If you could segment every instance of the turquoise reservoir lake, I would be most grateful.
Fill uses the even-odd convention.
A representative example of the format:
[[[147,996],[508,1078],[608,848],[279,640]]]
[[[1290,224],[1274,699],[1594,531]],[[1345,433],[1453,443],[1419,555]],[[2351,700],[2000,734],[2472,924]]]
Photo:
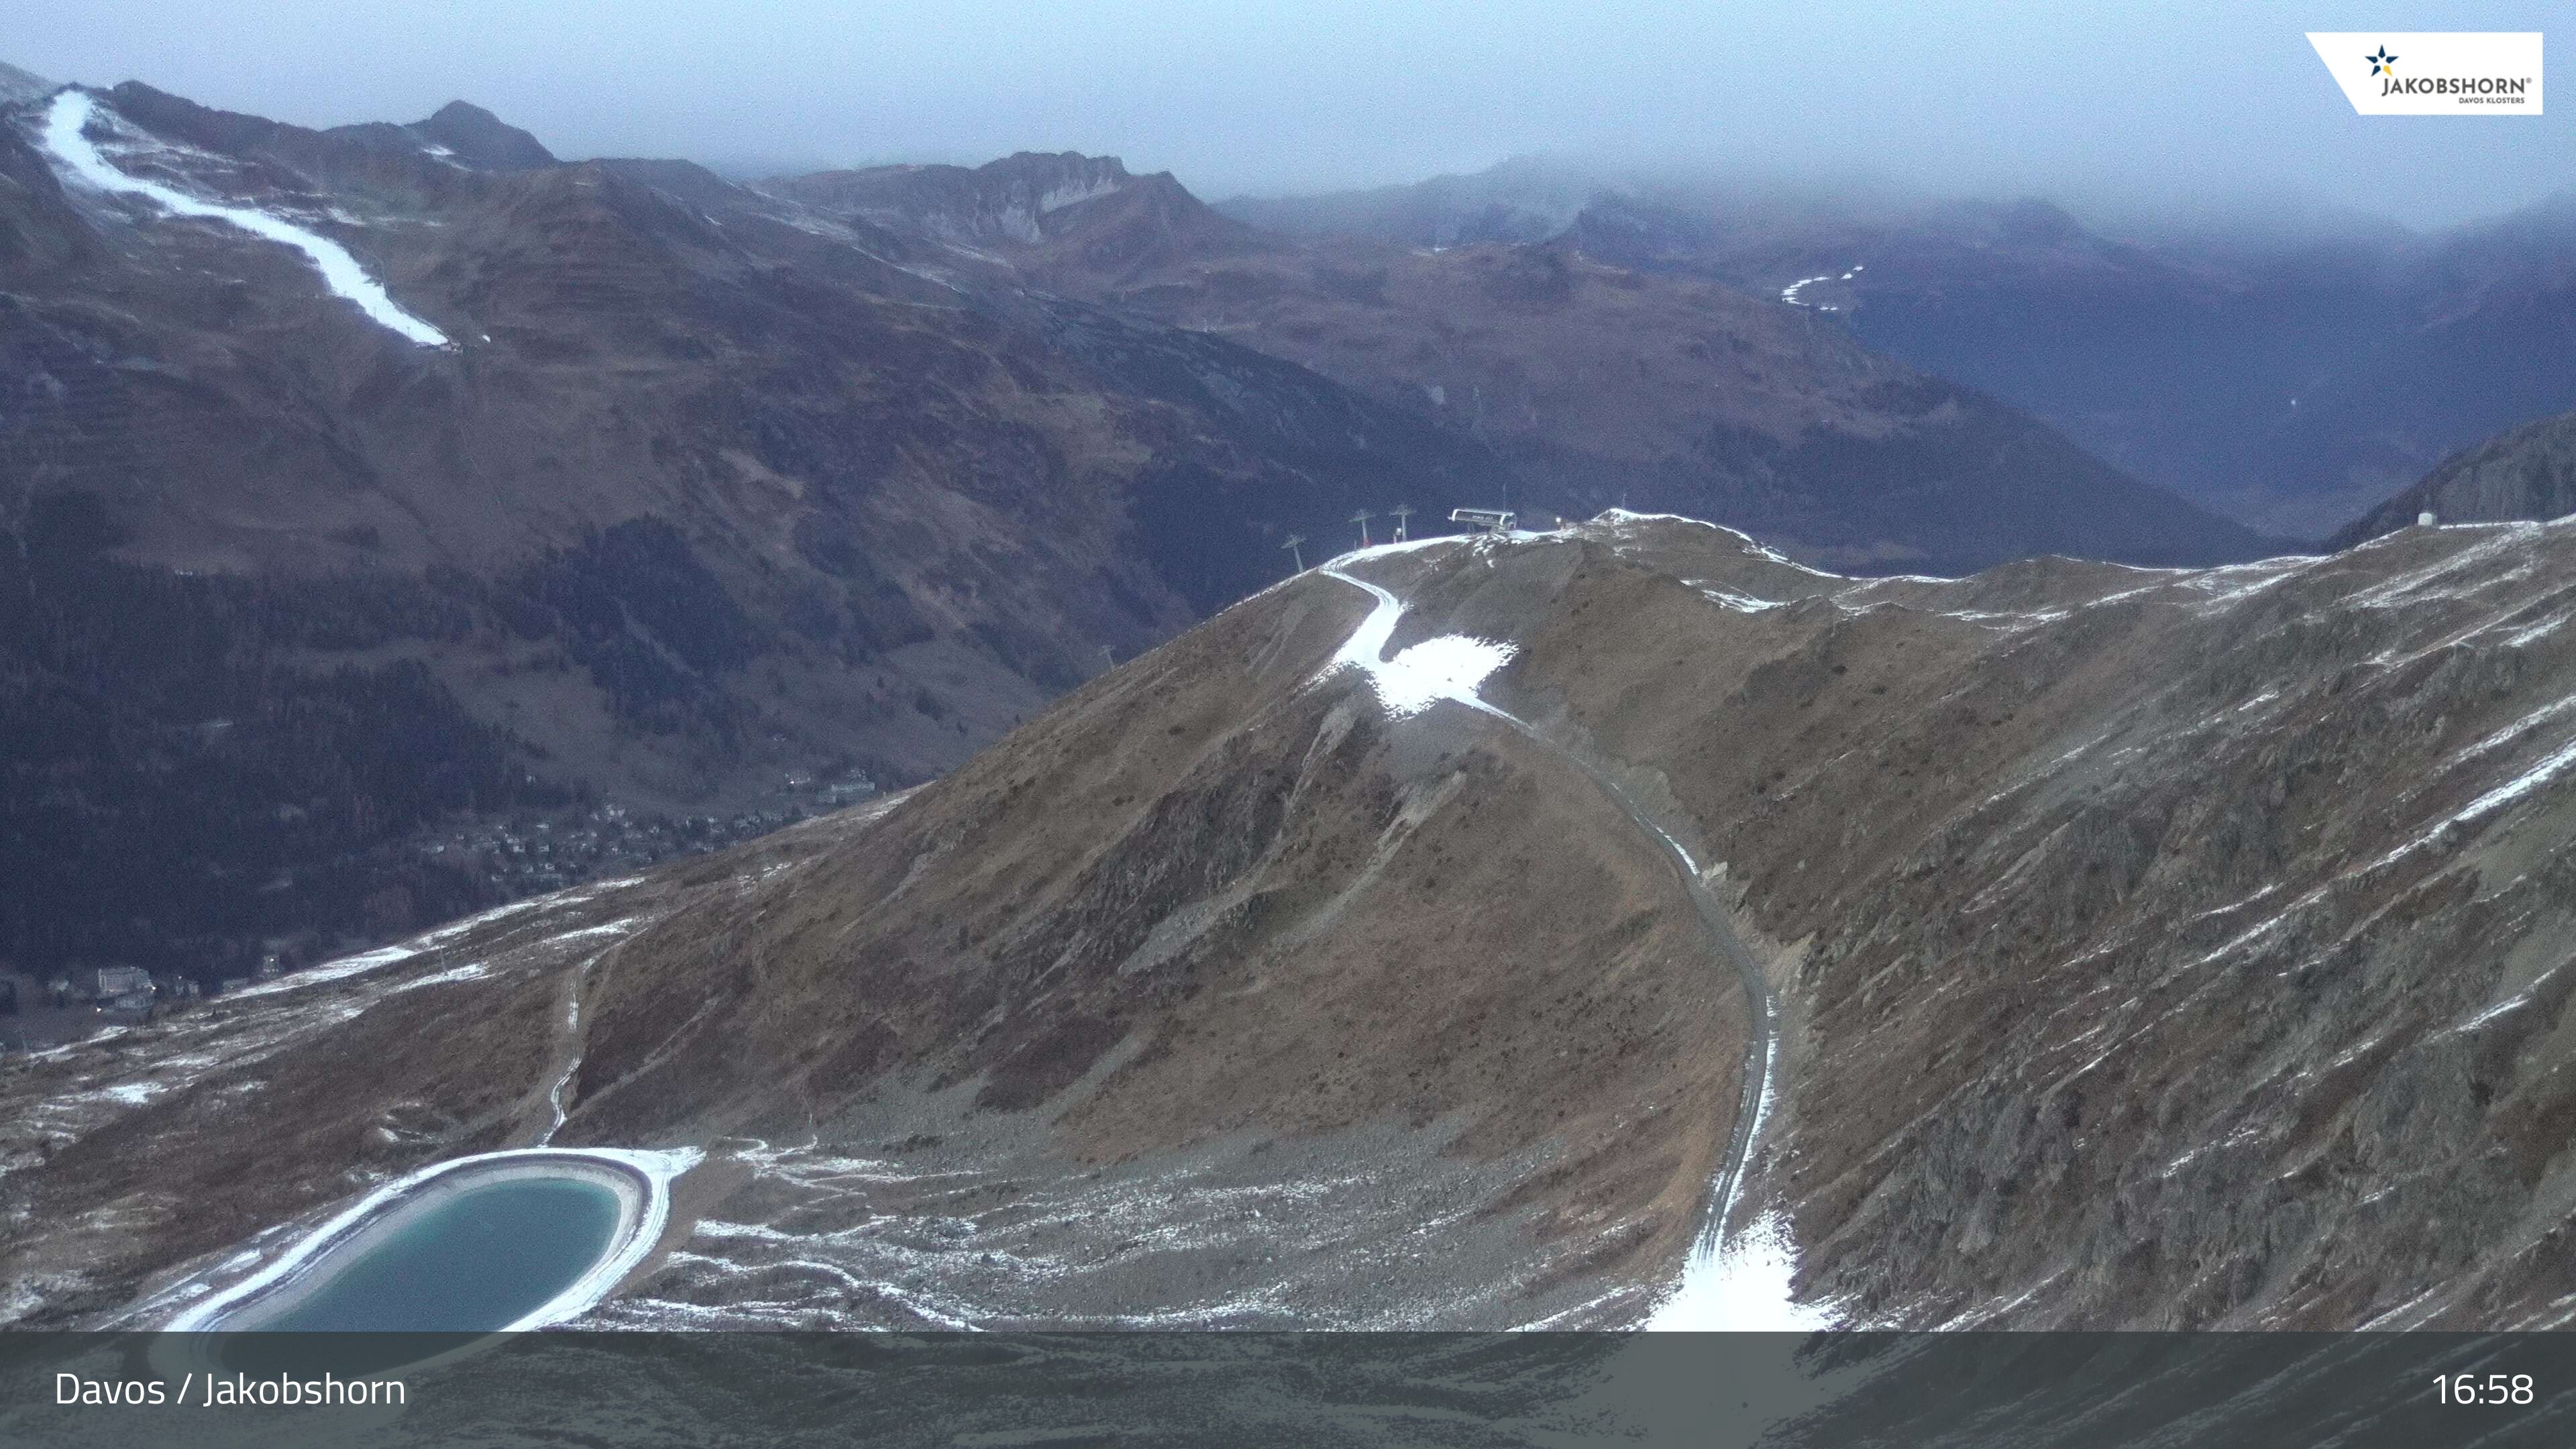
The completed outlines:
[[[570,1177],[526,1176],[505,1178],[458,1190],[337,1265],[320,1264],[330,1275],[297,1291],[290,1305],[254,1324],[267,1331],[478,1332],[502,1329],[542,1307],[589,1272],[611,1248],[621,1220],[620,1194],[602,1182]]]

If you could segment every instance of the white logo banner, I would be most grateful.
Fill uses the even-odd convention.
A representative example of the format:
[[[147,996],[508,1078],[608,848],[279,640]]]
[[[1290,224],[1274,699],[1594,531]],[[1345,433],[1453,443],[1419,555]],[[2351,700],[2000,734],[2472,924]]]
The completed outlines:
[[[2306,37],[2358,113],[2365,115],[2539,116],[2542,112],[2542,35],[2538,32],[2310,32]]]

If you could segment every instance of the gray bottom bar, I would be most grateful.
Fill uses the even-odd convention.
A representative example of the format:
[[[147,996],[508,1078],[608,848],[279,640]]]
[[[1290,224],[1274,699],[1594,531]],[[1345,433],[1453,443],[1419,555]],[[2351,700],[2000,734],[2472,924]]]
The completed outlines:
[[[0,1443],[12,1446],[596,1445],[1347,1445],[2038,1446],[2531,1445],[2576,1443],[2576,1334],[1277,1334],[1273,1333],[725,1334],[566,1332],[499,1336],[258,1334],[162,1335],[0,1334]]]

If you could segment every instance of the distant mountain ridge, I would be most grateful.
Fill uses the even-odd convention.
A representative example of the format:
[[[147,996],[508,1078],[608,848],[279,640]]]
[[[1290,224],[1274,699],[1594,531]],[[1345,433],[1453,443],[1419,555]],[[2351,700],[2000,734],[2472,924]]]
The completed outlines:
[[[1563,235],[1590,210],[1619,200],[1618,187],[1586,169],[1535,157],[1508,159],[1485,171],[1366,190],[1293,197],[1238,197],[1215,202],[1215,211],[1273,232],[1310,237],[1341,234],[1398,242],[1444,246],[1486,241],[1545,242]]]
[[[55,83],[15,66],[0,61],[0,105],[20,103],[42,97],[57,88]]]
[[[450,102],[427,119],[407,125],[373,123],[333,128],[323,134],[374,143],[412,146],[435,158],[476,170],[497,171],[538,169],[562,164],[532,134],[505,123],[488,111],[462,100]]]
[[[1539,244],[1484,239],[1450,248],[1264,232],[1205,207],[1169,177],[1133,178],[1108,158],[1022,155],[981,168],[895,167],[769,182],[765,188],[840,217],[949,247],[958,276],[1068,295],[1271,353],[1476,439],[1503,463],[1490,500],[1576,515],[1615,505],[1677,511],[1751,529],[1796,554],[1844,567],[1966,572],[2011,558],[2054,552],[2158,564],[2207,563],[2276,551],[2275,543],[2120,474],[2036,421],[1970,389],[1893,364],[1807,313],[1721,285],[1603,261],[1577,236]]]
[[[2420,514],[2431,511],[2441,523],[2554,520],[2576,512],[2576,411],[2525,425],[2451,457],[2419,481],[2334,536],[2331,547],[2348,548],[2415,523]]]
[[[1870,346],[2033,411],[2112,464],[2273,534],[2320,538],[2476,440],[2576,405],[2576,192],[2490,222],[2425,236],[2341,216],[2301,227],[2259,218],[2177,225],[2135,239],[2096,231],[2051,202],[2029,198],[1999,202],[1850,199],[1713,182],[1619,180],[1573,165],[1524,159],[1470,175],[1366,192],[1225,202],[1227,213],[1311,237],[1340,233],[1420,245],[1569,238],[1603,261],[1725,280],[1768,296],[1813,277],[1801,300],[1837,311]]]
[[[1078,267],[1088,273],[1124,275],[1154,264],[1239,251],[1253,245],[1251,229],[1204,206],[1167,172],[1134,177],[1117,158],[1067,153],[1020,153],[974,168],[934,165],[826,172],[772,180],[764,189],[818,209],[900,226],[942,243],[1035,249],[1060,266]]]

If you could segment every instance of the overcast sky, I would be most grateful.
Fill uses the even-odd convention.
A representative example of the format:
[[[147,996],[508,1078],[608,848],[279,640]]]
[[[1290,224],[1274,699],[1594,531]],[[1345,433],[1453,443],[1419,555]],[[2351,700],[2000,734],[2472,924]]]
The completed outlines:
[[[2576,183],[2576,91],[2544,117],[2357,118],[2302,37],[2307,29],[2544,30],[2567,6],[2410,0],[2396,7],[2204,0],[1877,4],[1310,0],[1239,3],[850,3],[846,0],[421,0],[357,7],[344,0],[28,1],[0,29],[0,57],[55,80],[141,80],[209,104],[307,125],[420,118],[453,97],[483,103],[563,155],[679,155],[741,172],[904,160],[978,161],[1023,148],[1118,154],[1136,171],[1169,170],[1209,199],[1403,182],[1534,152],[1759,172],[1874,174],[1950,192],[2048,194],[2078,204],[2286,203],[2364,209],[2421,227],[2493,215]]]

